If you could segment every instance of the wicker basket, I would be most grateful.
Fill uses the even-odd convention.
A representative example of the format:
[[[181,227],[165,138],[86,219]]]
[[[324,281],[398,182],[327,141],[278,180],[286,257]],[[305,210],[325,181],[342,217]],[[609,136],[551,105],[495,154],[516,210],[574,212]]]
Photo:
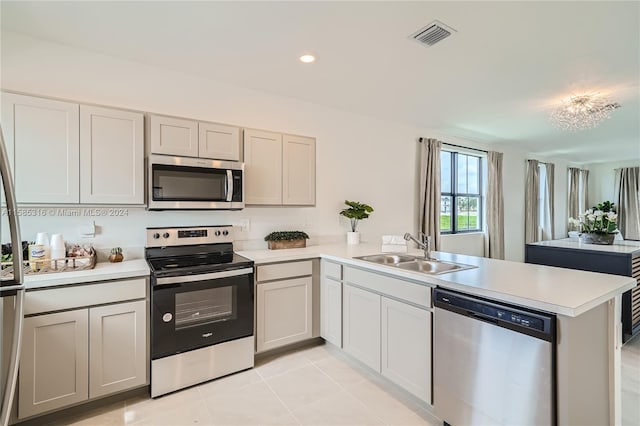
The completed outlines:
[[[95,249],[91,248],[89,256],[68,257],[54,260],[49,259],[43,260],[31,261],[27,260],[23,261],[23,270],[25,275],[43,274],[48,273],[66,272],[93,269],[97,262],[97,257]],[[13,275],[13,262],[1,262],[1,267],[0,276],[3,277]]]
[[[298,239],[294,240],[286,240],[268,241],[268,248],[273,250],[280,249],[298,248],[302,248],[306,247],[306,239]]]

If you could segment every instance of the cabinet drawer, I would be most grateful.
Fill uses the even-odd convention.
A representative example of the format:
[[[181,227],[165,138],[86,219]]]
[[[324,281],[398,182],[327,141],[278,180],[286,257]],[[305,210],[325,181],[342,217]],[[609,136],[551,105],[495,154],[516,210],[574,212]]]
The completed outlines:
[[[71,309],[88,306],[145,298],[147,284],[145,278],[134,279],[73,286],[34,291],[28,291],[25,296],[25,315],[29,315],[54,311]]]
[[[312,260],[293,262],[257,266],[257,282],[263,281],[274,280],[294,277],[312,275]]]
[[[332,262],[323,260],[322,263],[322,275],[326,277],[332,278],[338,280],[342,280],[342,265],[337,263]]]
[[[431,308],[431,287],[424,285],[410,282],[395,278],[350,267],[344,267],[344,279],[345,283],[350,283],[391,297],[409,302],[422,307]]]

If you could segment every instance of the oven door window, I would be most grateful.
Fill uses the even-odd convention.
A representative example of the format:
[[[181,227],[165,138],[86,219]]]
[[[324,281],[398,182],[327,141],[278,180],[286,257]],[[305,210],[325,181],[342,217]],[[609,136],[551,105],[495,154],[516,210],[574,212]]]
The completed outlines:
[[[233,320],[237,318],[237,307],[236,287],[230,286],[225,287],[215,288],[175,294],[175,329],[178,330]]]
[[[193,167],[153,164],[152,169],[152,178],[153,182],[152,199],[155,201],[225,201],[227,197],[227,188],[228,186],[226,169],[217,169]]]

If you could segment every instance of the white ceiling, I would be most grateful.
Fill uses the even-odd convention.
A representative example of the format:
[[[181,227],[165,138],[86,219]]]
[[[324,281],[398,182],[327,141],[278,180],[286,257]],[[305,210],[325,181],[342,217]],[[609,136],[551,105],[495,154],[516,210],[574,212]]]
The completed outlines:
[[[580,162],[640,158],[640,2],[391,2],[2,2],[2,28],[94,51],[247,87],[385,119],[407,123],[481,141],[520,144],[538,154]],[[612,118],[596,129],[570,133],[554,129],[547,120],[549,108],[564,97],[585,92],[599,92],[624,106],[613,112]],[[432,48],[425,48],[407,37],[435,18],[454,28],[458,32]],[[301,64],[297,57],[306,52],[313,52],[319,59],[312,65]]]

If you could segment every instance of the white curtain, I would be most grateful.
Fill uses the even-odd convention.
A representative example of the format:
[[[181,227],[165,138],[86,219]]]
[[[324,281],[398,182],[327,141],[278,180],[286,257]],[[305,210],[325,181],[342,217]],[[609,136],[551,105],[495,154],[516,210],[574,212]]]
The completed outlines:
[[[640,167],[625,168],[616,169],[615,184],[615,202],[618,206],[617,210],[618,216],[618,228],[626,240],[640,240]]]
[[[545,188],[541,202],[542,210],[542,214],[539,220],[541,226],[542,240],[554,240],[554,216],[555,212],[554,199],[554,163],[547,163],[539,166],[544,169],[544,175],[545,179],[541,183]]]
[[[503,190],[503,181],[502,170],[503,154],[499,152],[489,151],[487,154],[488,174],[487,183],[487,197],[486,201],[487,215],[487,237],[485,240],[485,256],[491,258],[504,259],[504,213]]]
[[[538,205],[540,188],[539,181],[539,162],[536,160],[527,160],[527,166],[525,188],[525,243],[530,243],[539,241],[538,233],[539,223]]]
[[[425,234],[432,237],[432,250],[439,250],[440,246],[440,226],[441,192],[440,154],[442,142],[435,139],[422,139],[421,147],[420,170],[419,216],[419,230]]]

